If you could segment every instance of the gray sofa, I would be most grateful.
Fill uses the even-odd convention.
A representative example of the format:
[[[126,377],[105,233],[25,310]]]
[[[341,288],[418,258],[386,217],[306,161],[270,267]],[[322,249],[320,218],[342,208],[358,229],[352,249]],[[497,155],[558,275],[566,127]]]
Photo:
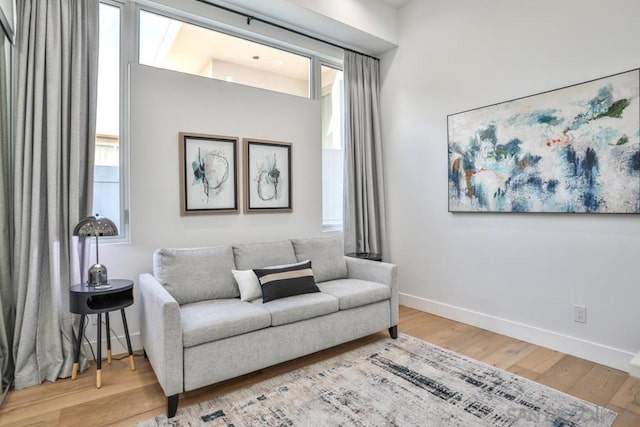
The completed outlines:
[[[343,256],[342,237],[332,236],[264,243],[200,248],[160,249],[153,254],[153,274],[142,274],[139,281],[141,314],[141,336],[144,349],[167,399],[167,417],[173,417],[177,411],[179,393],[196,389],[251,372],[387,329],[393,338],[397,338],[398,308],[398,290],[397,269],[396,265]],[[243,302],[232,270],[248,270],[294,263],[310,259],[313,275],[320,292],[292,296],[263,303],[262,297]]]

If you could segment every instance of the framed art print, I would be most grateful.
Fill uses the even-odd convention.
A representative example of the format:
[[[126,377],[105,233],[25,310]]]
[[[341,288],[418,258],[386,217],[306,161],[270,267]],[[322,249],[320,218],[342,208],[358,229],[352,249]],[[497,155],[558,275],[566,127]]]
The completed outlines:
[[[245,213],[266,212],[292,212],[291,151],[292,147],[290,143],[250,139],[243,139],[244,147],[244,195],[245,199],[244,208]]]
[[[640,70],[636,69],[559,89],[454,114],[448,116],[449,194],[449,212],[528,212],[563,213],[640,213]]]
[[[179,136],[180,190],[181,215],[190,215],[228,213],[239,213],[238,200],[238,175],[237,166],[238,138],[230,137],[181,132]]]

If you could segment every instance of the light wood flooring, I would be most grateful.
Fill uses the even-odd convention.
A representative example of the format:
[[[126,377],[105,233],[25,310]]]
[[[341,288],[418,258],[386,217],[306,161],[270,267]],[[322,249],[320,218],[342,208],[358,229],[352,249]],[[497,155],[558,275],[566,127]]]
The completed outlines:
[[[401,306],[399,331],[463,354],[613,410],[619,414],[614,426],[640,426],[640,381],[623,372],[542,347]],[[95,389],[95,365],[81,373],[75,381],[64,379],[17,391],[11,391],[0,411],[0,425],[85,426],[110,425],[130,425],[165,411],[166,400],[148,362],[142,357],[136,357],[137,371],[130,371],[128,358],[124,357],[110,365],[103,361],[101,390]],[[336,355],[388,336],[382,332],[359,340],[216,385],[180,395],[180,406],[189,405]]]

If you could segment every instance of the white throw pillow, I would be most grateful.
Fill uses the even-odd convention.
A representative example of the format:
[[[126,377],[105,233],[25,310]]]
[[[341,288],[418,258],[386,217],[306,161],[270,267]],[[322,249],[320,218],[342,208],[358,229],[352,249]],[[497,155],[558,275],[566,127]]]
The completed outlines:
[[[258,279],[253,270],[231,270],[239,288],[241,301],[250,301],[262,297],[262,290]]]

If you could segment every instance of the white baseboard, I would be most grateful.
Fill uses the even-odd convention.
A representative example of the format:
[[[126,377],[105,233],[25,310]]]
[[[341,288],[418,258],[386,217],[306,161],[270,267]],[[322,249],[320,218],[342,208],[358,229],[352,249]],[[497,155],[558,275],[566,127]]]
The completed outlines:
[[[112,334],[111,337],[112,355],[128,354],[125,335],[120,336],[116,336]],[[130,334],[131,343],[133,352],[134,351],[142,350],[142,346],[140,333]],[[83,338],[83,350],[85,355],[91,355],[92,353],[89,344],[92,348],[94,353],[97,352],[97,340],[93,340],[88,343]],[[107,343],[106,334],[103,330],[103,334],[101,348],[102,358],[106,357],[107,353]]]
[[[629,374],[634,377],[636,378],[640,378],[640,353],[639,353],[635,355],[635,357],[631,360],[630,365],[630,367]]]
[[[548,330],[498,317],[407,294],[399,293],[399,304],[412,308],[464,323],[552,349],[630,373],[640,378],[640,354],[636,355],[630,352]]]

